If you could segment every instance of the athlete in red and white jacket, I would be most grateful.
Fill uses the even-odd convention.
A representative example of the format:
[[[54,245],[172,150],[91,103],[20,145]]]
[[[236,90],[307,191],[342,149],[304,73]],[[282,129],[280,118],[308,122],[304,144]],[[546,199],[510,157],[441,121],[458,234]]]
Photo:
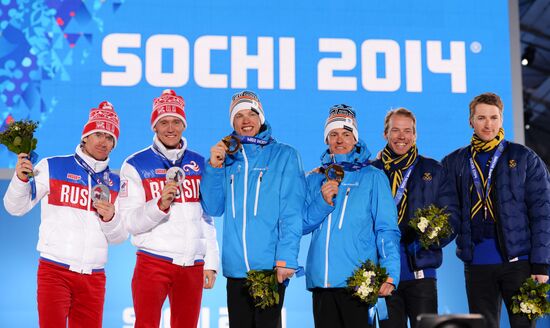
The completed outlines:
[[[203,288],[213,288],[218,268],[219,254],[215,228],[212,219],[203,212],[200,197],[200,183],[204,166],[204,158],[198,154],[187,149],[187,140],[181,136],[186,127],[184,99],[171,90],[165,90],[162,95],[154,100],[150,125],[155,133],[153,145],[128,157],[121,168],[120,208],[127,231],[132,235],[132,243],[138,248],[136,265],[132,282],[132,292],[136,318],[135,327],[159,327],[162,305],[168,295],[171,307],[171,327],[197,327]],[[166,178],[170,175],[169,170],[178,172],[171,180]]]
[[[104,102],[90,112],[90,118],[83,131],[81,144],[77,147],[74,155],[51,157],[42,160],[34,167],[25,154],[20,154],[16,167],[16,173],[12,179],[4,197],[5,208],[12,215],[21,216],[30,211],[41,200],[41,220],[37,249],[40,253],[37,295],[40,327],[65,327],[68,321],[70,327],[101,327],[105,288],[105,279],[104,267],[107,261],[107,249],[109,243],[122,243],[128,236],[115,204],[119,189],[119,177],[111,172],[108,167],[108,155],[115,145],[119,134],[118,125],[118,117],[109,102]],[[109,189],[109,196],[105,191],[103,200],[93,198],[100,183]],[[26,175],[34,171],[34,182],[30,182]],[[31,184],[35,183],[35,197],[33,198]]]
[[[204,270],[210,270],[217,271],[219,262],[215,228],[212,219],[203,212],[200,200],[200,181],[202,177],[204,158],[200,155],[187,149],[187,143],[185,138],[181,137],[181,149],[167,149],[155,134],[153,145],[130,156],[123,165],[121,171],[121,183],[120,206],[127,230],[132,236],[132,244],[136,246],[140,252],[167,258],[174,264],[182,266],[192,266],[197,261],[204,261]],[[171,167],[167,164],[174,162],[179,158],[181,162],[177,166],[183,169],[185,177],[175,198],[166,212],[160,209],[158,204],[166,184],[166,171]]]

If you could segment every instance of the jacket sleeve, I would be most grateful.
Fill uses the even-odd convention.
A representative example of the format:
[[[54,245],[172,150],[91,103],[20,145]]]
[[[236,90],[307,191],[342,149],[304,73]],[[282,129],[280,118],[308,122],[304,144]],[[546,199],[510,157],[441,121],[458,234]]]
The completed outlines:
[[[434,204],[441,208],[446,208],[446,210],[449,215],[449,222],[452,228],[453,232],[448,238],[440,240],[439,246],[434,246],[438,248],[442,248],[451,242],[456,236],[459,228],[460,220],[460,214],[457,194],[454,189],[446,169],[442,167],[439,167],[440,175],[438,182],[437,191],[438,196],[437,199],[437,204]]]
[[[201,204],[205,212],[209,215],[215,217],[219,217],[224,213],[225,207],[225,197],[226,193],[225,176],[225,167],[219,168],[214,168],[207,162],[204,167],[205,167],[204,173],[202,178],[200,190],[201,194]]]
[[[128,237],[128,233],[125,228],[123,221],[121,217],[118,197],[114,204],[115,206],[115,214],[111,221],[107,222],[103,222],[102,220],[98,218],[101,228],[109,243],[114,244],[118,244],[124,242]]]
[[[401,234],[397,224],[397,210],[390,189],[388,179],[382,171],[378,170],[373,175],[372,213],[371,214],[374,220],[374,230],[380,265],[386,269],[389,276],[396,287],[399,284],[400,274],[400,238]]]
[[[305,235],[317,229],[325,220],[328,215],[334,210],[334,206],[329,205],[322,196],[321,189],[322,183],[321,186],[317,180],[316,173],[312,173],[306,178],[307,186],[306,204],[304,208],[303,223],[303,229],[302,233]]]
[[[29,212],[41,199],[49,193],[49,168],[47,159],[43,159],[34,167],[36,187],[36,197],[33,201],[31,198],[31,187],[29,182],[20,181],[15,172],[12,178],[4,196],[4,205],[8,213],[14,216],[22,216]]]
[[[204,213],[202,217],[202,228],[206,242],[206,247],[205,263],[204,270],[208,270],[219,271],[219,249],[216,235],[216,231],[213,218],[209,216]]]
[[[127,195],[119,195],[119,211],[124,224],[125,228],[130,234],[135,235],[149,231],[169,216],[169,213],[166,213],[159,209],[158,204],[160,197],[158,197],[146,202],[145,197],[145,193],[140,176],[136,170],[132,165],[125,162],[121,169],[121,181],[127,181]]]
[[[305,205],[306,191],[306,186],[305,175],[302,166],[301,159],[296,151],[292,150],[284,169],[282,176],[281,187],[279,195],[280,208],[279,219],[279,238],[275,255],[275,261],[274,266],[279,266],[296,269],[298,268],[298,255],[302,233],[303,209]]]
[[[529,151],[529,159],[527,167],[525,186],[525,200],[528,211],[531,235],[531,248],[530,261],[533,267],[533,274],[548,274],[548,267],[550,264],[550,179],[548,171],[543,161],[533,151]]]

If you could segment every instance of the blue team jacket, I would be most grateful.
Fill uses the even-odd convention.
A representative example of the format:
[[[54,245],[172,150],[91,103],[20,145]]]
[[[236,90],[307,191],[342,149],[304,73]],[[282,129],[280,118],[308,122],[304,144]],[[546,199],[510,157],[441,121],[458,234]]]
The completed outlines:
[[[326,179],[323,174],[316,172],[310,173],[307,178],[308,188],[303,230],[304,234],[312,233],[306,268],[306,281],[308,289],[317,288],[347,287],[346,280],[361,263],[368,259],[386,268],[395,285],[399,284],[400,268],[399,241],[400,233],[397,223],[397,214],[387,178],[383,172],[370,165],[355,171],[345,171],[344,179],[340,184],[338,194],[334,200],[334,206],[327,204],[323,198],[320,189]],[[335,161],[356,162],[361,163],[367,161],[370,155],[364,143],[360,139],[355,150],[348,154],[335,156]],[[329,164],[334,161],[328,151],[321,156],[322,164]]]
[[[276,266],[298,269],[297,260],[302,229],[302,216],[306,192],[305,177],[299,155],[294,148],[271,139],[271,128],[266,121],[257,137],[264,141],[271,140],[267,145],[245,144],[237,154],[226,156],[224,167],[216,168],[206,165],[201,186],[201,191],[204,209],[210,216],[224,216],[223,243],[222,252],[222,264],[224,276],[234,278],[244,278],[249,270],[260,270],[271,269]]]

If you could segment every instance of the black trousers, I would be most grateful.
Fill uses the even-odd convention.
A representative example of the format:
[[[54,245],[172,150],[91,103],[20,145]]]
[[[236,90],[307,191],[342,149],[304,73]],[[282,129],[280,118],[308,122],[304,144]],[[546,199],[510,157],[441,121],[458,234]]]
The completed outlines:
[[[229,323],[230,327],[239,328],[276,328],[281,327],[281,310],[283,306],[286,285],[279,284],[279,305],[274,307],[263,309],[255,307],[248,292],[248,287],[245,286],[246,279],[227,278],[227,286],[226,284]]]
[[[351,293],[344,288],[316,288],[312,290],[313,306],[314,322],[316,328],[369,328],[373,326],[368,324],[368,306],[352,296]]]
[[[535,321],[531,322],[526,316],[512,314],[511,307],[512,302],[511,297],[518,293],[521,286],[530,275],[531,271],[530,264],[526,261],[515,262],[491,265],[471,265],[465,264],[465,278],[469,309],[471,313],[480,313],[485,317],[486,323],[486,327],[495,328],[499,328],[501,309],[503,299],[506,306],[509,317],[510,328],[528,328],[535,327]]]
[[[410,322],[410,327],[415,328],[417,316],[424,313],[437,314],[438,308],[436,279],[432,278],[426,278],[424,279],[405,281],[400,282],[397,290],[393,292],[391,296],[386,297],[386,301],[388,308],[388,319],[379,322],[380,328],[407,328],[407,318]]]

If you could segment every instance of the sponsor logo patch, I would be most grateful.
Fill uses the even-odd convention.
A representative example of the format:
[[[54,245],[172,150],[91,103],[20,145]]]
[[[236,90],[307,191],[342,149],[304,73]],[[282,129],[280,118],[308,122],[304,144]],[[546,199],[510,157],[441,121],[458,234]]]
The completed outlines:
[[[122,197],[127,197],[128,195],[128,181],[126,180],[121,180],[120,183],[120,187],[119,196]]]
[[[68,173],[67,176],[67,178],[71,180],[78,181],[82,178],[80,177],[82,176],[74,174],[70,173]]]

